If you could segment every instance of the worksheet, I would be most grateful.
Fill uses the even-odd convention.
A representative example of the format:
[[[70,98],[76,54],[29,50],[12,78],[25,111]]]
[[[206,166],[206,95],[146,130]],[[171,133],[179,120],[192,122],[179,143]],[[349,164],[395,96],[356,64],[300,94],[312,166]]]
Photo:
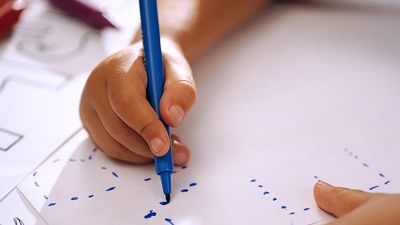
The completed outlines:
[[[18,189],[14,189],[13,191],[8,194],[5,198],[0,201],[0,225],[26,225],[30,224],[41,225],[47,225],[42,219],[40,215],[37,212]]]
[[[84,82],[84,75],[79,79],[63,73],[58,73],[21,63],[14,63],[0,58],[0,103],[1,107],[0,128],[0,177],[0,199],[2,198],[47,157],[80,128],[80,122],[78,112],[78,108],[80,95]]]
[[[281,6],[268,10],[208,53],[194,68],[199,93],[196,106],[179,129],[173,131],[192,149],[191,161],[188,165],[174,168],[172,202],[166,205],[161,189],[160,181],[152,165],[138,166],[112,160],[92,143],[84,129],[75,135],[43,164],[35,170],[18,186],[48,224],[257,224],[291,225],[296,224],[309,224],[333,218],[318,208],[313,198],[312,187],[319,179],[335,185],[375,192],[398,192],[400,185],[399,163],[400,103],[399,48],[400,28],[396,25],[400,15],[362,9],[349,11],[339,8],[328,8],[308,6]]]
[[[99,31],[91,28],[61,11],[50,6],[47,1],[36,0],[25,10],[21,19],[15,28],[10,40],[2,40],[0,51],[0,108],[1,112],[0,123],[0,171],[0,199],[6,195],[20,180],[30,172],[80,128],[78,109],[80,95],[86,78],[90,72],[102,59],[125,46],[130,42],[134,28],[132,25],[136,7],[131,1],[107,1],[107,9],[110,9],[110,17],[118,19],[119,29]],[[120,11],[119,17],[113,14],[113,9]]]

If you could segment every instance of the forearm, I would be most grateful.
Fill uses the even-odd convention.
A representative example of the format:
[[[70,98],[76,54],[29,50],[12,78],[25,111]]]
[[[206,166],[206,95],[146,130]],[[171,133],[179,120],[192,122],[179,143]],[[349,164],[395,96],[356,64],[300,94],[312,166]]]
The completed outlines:
[[[189,62],[192,63],[204,53],[211,45],[217,41],[227,33],[236,27],[263,8],[270,0],[158,0],[158,8],[161,37],[171,39],[179,46]],[[140,33],[139,31],[134,40],[135,43],[140,40]]]

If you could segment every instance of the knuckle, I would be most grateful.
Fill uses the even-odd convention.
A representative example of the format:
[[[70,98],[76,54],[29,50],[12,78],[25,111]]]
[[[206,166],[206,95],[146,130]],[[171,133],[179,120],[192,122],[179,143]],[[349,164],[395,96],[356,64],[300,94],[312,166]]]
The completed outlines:
[[[139,132],[138,132],[141,136],[145,136],[153,129],[157,128],[160,125],[157,123],[160,123],[158,119],[154,118],[147,118],[149,119],[145,120],[144,121],[139,128]]]
[[[121,60],[128,57],[126,56],[131,56],[130,51],[127,49],[123,49],[111,55],[104,60],[101,64],[101,65],[106,67],[109,68],[118,68],[119,65],[123,63],[123,60]]]
[[[116,112],[123,112],[132,107],[140,107],[136,101],[134,100],[137,98],[133,97],[127,95],[129,94],[124,94],[121,92],[116,93],[112,92],[110,98],[111,96],[111,104],[113,108]]]

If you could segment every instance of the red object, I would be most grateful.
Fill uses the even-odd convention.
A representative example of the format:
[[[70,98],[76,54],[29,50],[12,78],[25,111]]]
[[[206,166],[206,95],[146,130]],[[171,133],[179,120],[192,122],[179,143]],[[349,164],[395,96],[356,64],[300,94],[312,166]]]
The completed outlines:
[[[86,3],[87,0],[49,0],[53,5],[75,17],[87,23],[95,28],[100,29],[107,27],[116,28],[116,26],[108,20],[101,10]]]
[[[13,26],[17,23],[21,13],[25,7],[19,7],[21,2],[22,1],[10,0],[0,0],[0,37],[1,37],[7,34],[12,30]]]

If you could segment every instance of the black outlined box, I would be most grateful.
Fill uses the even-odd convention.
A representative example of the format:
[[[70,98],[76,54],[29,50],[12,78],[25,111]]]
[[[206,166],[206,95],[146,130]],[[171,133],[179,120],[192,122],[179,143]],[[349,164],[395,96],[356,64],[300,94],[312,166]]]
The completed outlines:
[[[0,129],[0,150],[4,151],[8,151],[10,149],[20,141],[23,137],[23,135],[17,133],[1,128]]]

